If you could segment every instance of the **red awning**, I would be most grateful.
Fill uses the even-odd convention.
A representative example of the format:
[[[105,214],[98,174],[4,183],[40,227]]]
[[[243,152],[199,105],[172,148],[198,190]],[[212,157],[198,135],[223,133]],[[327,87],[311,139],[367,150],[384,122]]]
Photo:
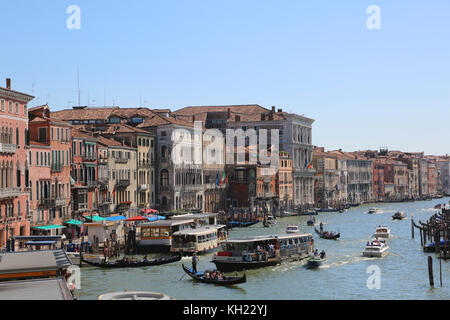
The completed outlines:
[[[144,217],[140,216],[136,216],[138,217],[129,218],[124,221],[148,221],[148,219]]]

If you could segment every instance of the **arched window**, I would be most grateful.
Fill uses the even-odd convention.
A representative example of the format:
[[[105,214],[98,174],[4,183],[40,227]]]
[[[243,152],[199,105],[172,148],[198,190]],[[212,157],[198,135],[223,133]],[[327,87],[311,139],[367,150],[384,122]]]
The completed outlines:
[[[169,181],[169,175],[167,170],[162,170],[161,173],[161,186],[168,186],[169,182],[168,179]]]

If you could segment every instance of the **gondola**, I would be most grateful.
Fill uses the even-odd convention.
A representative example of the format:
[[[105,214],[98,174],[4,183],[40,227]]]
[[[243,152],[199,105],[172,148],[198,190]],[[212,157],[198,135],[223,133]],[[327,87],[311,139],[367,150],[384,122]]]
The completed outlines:
[[[195,273],[190,269],[189,269],[183,264],[182,266],[184,271],[192,278],[197,281],[205,283],[209,283],[219,285],[232,285],[236,284],[245,283],[246,281],[246,276],[244,273],[244,276],[240,277],[223,277],[224,279],[223,280],[209,279],[205,278],[202,273],[199,272]]]
[[[339,238],[340,238],[340,232],[336,234],[335,233],[331,234],[329,232],[323,233],[325,232],[320,232],[316,227],[315,229],[316,233],[320,236],[320,238],[324,239],[328,239],[335,240]]]
[[[93,266],[101,268],[135,268],[160,265],[176,262],[181,260],[182,256],[180,255],[169,257],[156,259],[147,261],[129,262],[125,262],[120,260],[113,262],[97,262],[86,260],[82,257],[81,258],[83,263]]]

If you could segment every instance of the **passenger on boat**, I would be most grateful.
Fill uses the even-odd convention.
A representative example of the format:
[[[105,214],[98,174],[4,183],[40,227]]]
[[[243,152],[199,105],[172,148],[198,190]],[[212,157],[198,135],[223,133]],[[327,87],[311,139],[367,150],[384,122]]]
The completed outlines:
[[[314,254],[315,258],[316,257],[319,255],[318,250],[319,249],[315,249]]]
[[[324,250],[322,250],[319,256],[322,260],[323,259],[326,257],[326,254]]]
[[[144,256],[142,261],[144,262],[148,262],[148,259],[146,254],[145,256]]]

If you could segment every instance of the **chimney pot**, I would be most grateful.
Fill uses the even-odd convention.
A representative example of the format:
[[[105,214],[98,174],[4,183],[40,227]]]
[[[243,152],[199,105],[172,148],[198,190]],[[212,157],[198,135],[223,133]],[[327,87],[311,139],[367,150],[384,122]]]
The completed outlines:
[[[279,108],[278,111],[279,113],[283,112],[281,108]]]
[[[272,106],[272,112],[275,112],[276,108],[275,106]]]
[[[6,78],[6,87],[7,89],[11,89],[11,79],[10,78]]]
[[[232,109],[228,108],[227,113],[227,117],[228,119],[231,118],[231,110]]]

